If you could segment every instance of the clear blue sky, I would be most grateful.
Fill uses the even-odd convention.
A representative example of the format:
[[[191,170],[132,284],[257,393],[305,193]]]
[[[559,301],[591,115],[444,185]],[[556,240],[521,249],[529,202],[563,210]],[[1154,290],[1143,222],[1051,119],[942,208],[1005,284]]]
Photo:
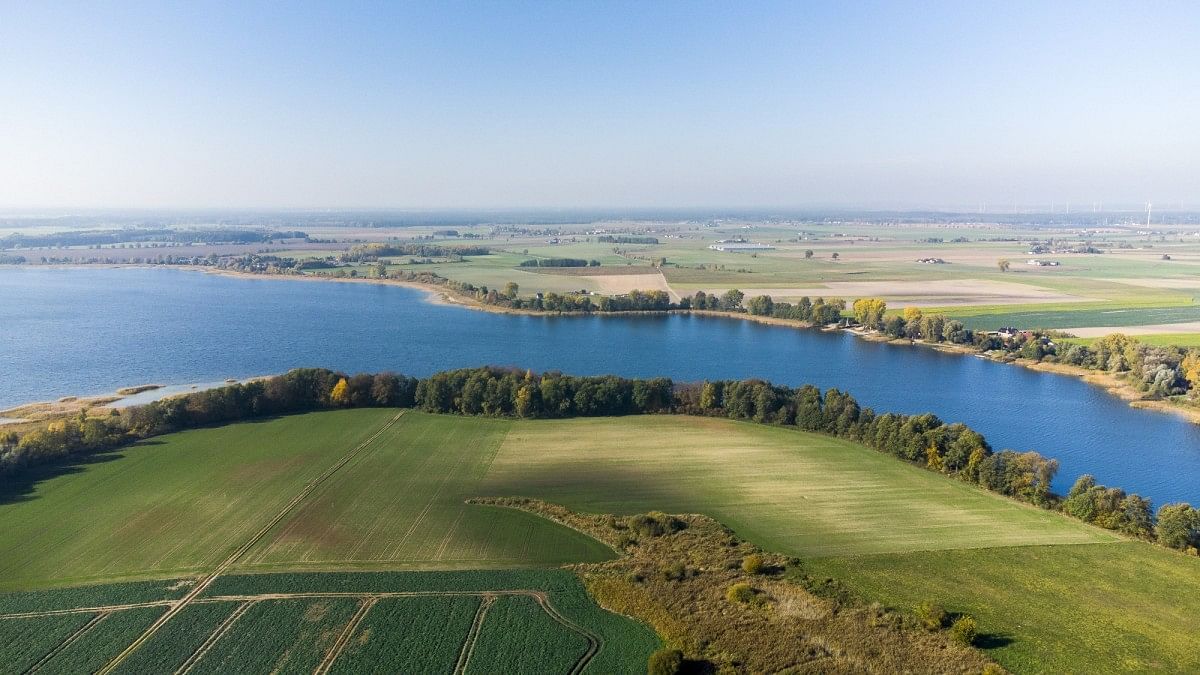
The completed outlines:
[[[142,207],[927,206],[1121,202],[1200,203],[1200,3],[1127,2],[715,3],[639,2],[300,3],[196,2],[104,3],[6,2],[0,12],[0,207]]]

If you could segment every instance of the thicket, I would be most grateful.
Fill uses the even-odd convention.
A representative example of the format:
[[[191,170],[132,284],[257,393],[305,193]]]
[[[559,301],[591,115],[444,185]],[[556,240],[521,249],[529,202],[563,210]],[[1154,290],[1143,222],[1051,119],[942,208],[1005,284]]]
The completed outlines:
[[[420,380],[390,373],[347,375],[325,369],[298,369],[279,376],[188,394],[114,412],[105,417],[80,416],[51,422],[41,429],[0,437],[0,475],[14,475],[30,467],[59,461],[172,431],[263,416],[348,407],[414,407],[433,413],[533,418],[672,413],[720,417],[790,427],[851,440],[925,468],[1043,508],[1059,510],[1087,522],[1183,550],[1194,550],[1200,543],[1200,513],[1185,503],[1162,507],[1162,528],[1157,528],[1149,499],[1099,485],[1089,476],[1082,476],[1065,498],[1050,490],[1059,463],[1034,452],[994,451],[981,434],[960,423],[947,424],[933,414],[877,413],[836,388],[823,392],[811,385],[792,388],[754,379],[678,384],[666,378],[628,379],[610,375],[580,377],[554,372],[541,374],[505,368],[485,367],[440,372]]]

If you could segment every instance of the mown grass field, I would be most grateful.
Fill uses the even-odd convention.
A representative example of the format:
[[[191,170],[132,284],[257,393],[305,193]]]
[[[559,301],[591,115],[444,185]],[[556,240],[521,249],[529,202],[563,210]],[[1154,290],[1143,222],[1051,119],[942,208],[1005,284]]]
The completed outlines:
[[[116,672],[279,673],[311,673],[322,666],[332,672],[391,672],[450,673],[460,666],[465,672],[566,673],[578,666],[592,673],[638,672],[659,641],[647,627],[597,608],[573,574],[559,570],[514,572],[304,574],[221,577],[222,584],[197,599],[118,665]],[[172,593],[163,586],[162,603],[152,606],[102,606],[75,613],[0,617],[1,673],[23,673],[36,665],[41,673],[91,673],[105,666],[163,612]],[[46,592],[6,595],[9,605],[37,606],[46,600]],[[87,607],[98,589],[79,588],[74,606]],[[70,606],[70,590],[52,597]],[[121,587],[100,587],[118,598]]]
[[[945,478],[845,440],[782,428],[710,418],[646,416],[633,418],[514,422],[483,486],[492,496],[533,496],[583,511],[629,514],[655,509],[671,512],[698,512],[714,517],[763,547],[807,557],[936,549],[1113,541],[1113,535]]]

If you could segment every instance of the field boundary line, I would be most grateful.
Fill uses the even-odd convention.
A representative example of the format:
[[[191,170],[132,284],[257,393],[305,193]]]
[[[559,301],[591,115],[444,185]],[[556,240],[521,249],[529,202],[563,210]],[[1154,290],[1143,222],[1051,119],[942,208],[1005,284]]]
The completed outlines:
[[[371,435],[344,455],[341,459],[307,484],[300,492],[247,541],[240,546],[209,574],[198,583],[182,598],[115,657],[103,668],[98,671],[97,675],[109,675],[126,658],[149,639],[163,626],[206,590],[218,576],[228,569],[243,555],[251,549],[285,518],[322,483],[347,464],[400,419],[406,411],[402,409]]]
[[[373,598],[380,599],[414,597],[447,597],[528,596],[536,599],[539,594],[545,592],[535,589],[508,589],[490,590],[462,591],[446,590],[377,592],[373,591],[327,591],[267,593],[248,595],[230,595],[210,596],[195,600],[196,604],[274,600],[300,599]]]
[[[240,605],[220,624],[214,630],[175,672],[176,675],[182,675],[190,671],[232,627],[251,607],[259,601],[251,600]]]
[[[489,609],[496,599],[496,595],[485,594],[473,620],[472,624],[464,641],[462,649],[452,675],[464,675],[476,645],[483,624]]]
[[[169,606],[177,600],[163,600],[140,603],[93,607],[74,608],[55,610],[47,610],[6,614],[0,614],[0,620],[9,619],[33,618],[83,613],[108,613],[132,609],[160,606]]]
[[[377,602],[378,598],[373,596],[364,598],[356,612],[350,619],[320,664],[313,671],[314,675],[324,675],[328,673],[334,663],[344,650],[365,617]]]
[[[576,662],[570,671],[570,675],[577,675],[585,670],[590,662],[605,647],[604,642],[600,637],[559,613],[557,609],[553,607],[549,600],[549,596],[545,592],[534,593],[534,598],[545,612],[554,620],[568,629],[584,637],[588,644],[588,648],[585,652]]]
[[[93,629],[98,624],[109,616],[112,612],[99,612],[89,621],[67,637],[28,669],[24,672],[27,674],[36,672],[56,656]]]

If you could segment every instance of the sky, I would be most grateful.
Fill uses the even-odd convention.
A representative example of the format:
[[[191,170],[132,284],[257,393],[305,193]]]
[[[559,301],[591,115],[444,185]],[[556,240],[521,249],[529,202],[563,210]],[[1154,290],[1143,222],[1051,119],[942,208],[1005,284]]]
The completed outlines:
[[[640,2],[149,2],[0,2],[0,208],[341,208],[726,207],[1007,208],[1011,205],[1154,203],[1165,208],[1200,204],[1200,4],[1193,2]]]

